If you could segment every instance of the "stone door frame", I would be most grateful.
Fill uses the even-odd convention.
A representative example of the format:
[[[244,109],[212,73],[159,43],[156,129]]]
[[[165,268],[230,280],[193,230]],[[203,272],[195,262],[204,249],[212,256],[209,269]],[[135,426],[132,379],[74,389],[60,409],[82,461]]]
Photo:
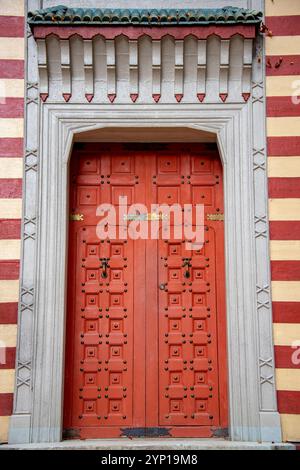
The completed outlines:
[[[204,131],[215,134],[224,170],[226,286],[229,410],[229,433],[233,441],[281,441],[280,417],[277,411],[273,349],[268,222],[268,209],[264,112],[261,107],[261,100],[255,98],[257,88],[260,95],[260,84],[253,84],[253,100],[242,104],[151,104],[147,105],[129,104],[120,105],[78,104],[43,104],[40,108],[39,153],[34,148],[36,136],[29,128],[25,161],[25,173],[22,262],[23,276],[21,281],[14,413],[11,419],[9,443],[61,441],[62,426],[66,297],[66,285],[68,209],[68,168],[74,137],[84,132],[108,127],[133,128],[177,127],[197,130]],[[25,284],[27,278],[32,272],[32,285]],[[32,212],[32,216],[28,216],[28,207]]]

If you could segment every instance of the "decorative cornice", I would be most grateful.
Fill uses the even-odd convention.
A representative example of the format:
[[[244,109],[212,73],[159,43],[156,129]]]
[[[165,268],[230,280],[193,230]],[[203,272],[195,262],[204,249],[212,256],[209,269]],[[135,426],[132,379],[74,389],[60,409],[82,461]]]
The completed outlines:
[[[187,101],[196,103],[211,102],[244,102],[249,100],[252,82],[253,48],[254,39],[235,38],[242,43],[235,53],[239,60],[235,68],[240,68],[240,87],[232,83],[230,53],[231,44],[235,44],[234,39],[197,39],[193,36],[185,40],[175,39],[167,52],[162,46],[162,41],[158,39],[144,42],[126,38],[121,39],[128,52],[126,57],[129,73],[124,75],[124,68],[120,67],[117,73],[121,58],[117,39],[99,39],[95,40],[78,38],[74,41],[65,38],[76,28],[69,27],[63,28],[57,26],[52,28],[46,26],[45,35],[54,28],[64,34],[57,40],[51,37],[36,38],[39,76],[39,89],[40,97],[43,102],[56,100],[75,103],[80,101],[97,103],[102,102],[117,103],[121,100],[134,103],[159,102],[171,99],[162,85],[162,69],[165,63],[173,77],[173,102],[180,103]],[[141,70],[141,53],[152,72],[152,84],[145,82],[145,77]],[[57,57],[60,57],[60,79],[54,87],[50,87],[53,75],[52,70],[57,68]],[[219,67],[215,71],[215,75],[208,80],[207,70],[219,55]],[[234,26],[230,28],[224,27],[226,34],[234,34],[235,29],[241,26]],[[103,85],[99,89],[99,69],[107,72],[101,79]],[[193,51],[188,67],[186,59],[189,47]],[[187,87],[186,74],[190,74],[189,84],[193,86],[194,92],[191,97],[191,86]],[[126,90],[120,93],[119,80],[126,84]],[[208,34],[211,27],[194,29]],[[168,53],[174,56],[174,66],[168,60]],[[104,31],[110,31],[116,36],[116,28],[110,27]],[[103,48],[103,54],[96,54],[100,43]],[[152,87],[151,94],[145,95],[144,89]],[[132,27],[131,30],[138,34],[141,28]],[[90,34],[94,27],[84,27]],[[182,32],[183,28],[177,27],[178,32]],[[164,29],[155,29],[161,34]],[[83,68],[85,74],[78,73]],[[73,62],[71,60],[73,50]]]
[[[142,10],[136,9],[124,10],[120,9],[74,8],[69,8],[65,6],[58,6],[28,13],[28,22],[36,39],[43,39],[52,34],[62,39],[68,39],[76,34],[84,39],[92,39],[97,36],[101,36],[106,39],[112,40],[121,35],[125,36],[132,40],[136,40],[146,34],[154,40],[160,40],[168,34],[177,40],[182,40],[189,35],[193,35],[198,39],[207,39],[210,35],[215,35],[223,39],[229,39],[237,34],[249,39],[254,38],[258,32],[258,27],[262,20],[262,15],[261,11],[229,7],[216,9]]]

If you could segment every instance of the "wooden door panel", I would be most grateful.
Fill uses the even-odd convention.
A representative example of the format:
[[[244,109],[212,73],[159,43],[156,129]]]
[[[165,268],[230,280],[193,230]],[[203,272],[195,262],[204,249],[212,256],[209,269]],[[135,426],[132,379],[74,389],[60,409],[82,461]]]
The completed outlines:
[[[70,209],[73,214],[79,213],[83,215],[83,220],[70,223],[68,318],[71,334],[67,339],[67,359],[65,405],[65,427],[77,430],[81,437],[92,437],[119,436],[121,426],[144,426],[144,400],[134,401],[137,387],[142,394],[144,385],[138,383],[141,372],[140,361],[145,367],[142,351],[138,357],[134,356],[136,327],[141,320],[144,324],[143,307],[143,298],[137,298],[136,290],[138,282],[136,277],[144,277],[144,262],[134,269],[136,256],[142,262],[139,245],[131,240],[116,239],[99,240],[96,231],[96,207],[103,202],[117,204],[121,195],[130,196],[128,202],[133,203],[135,198],[144,200],[143,187],[136,184],[135,171],[135,158],[118,153],[118,148],[112,156],[109,148],[104,146],[100,155],[96,152],[77,151],[72,162],[71,171]],[[107,277],[103,278],[102,259],[108,259]],[[141,318],[135,321],[136,310]],[[144,342],[142,329],[139,338]],[[139,170],[142,178],[143,169]]]
[[[161,242],[159,252],[160,284],[166,283],[167,289],[159,292],[160,305],[159,312],[160,334],[160,420],[162,425],[210,425],[219,426],[218,397],[218,372],[216,322],[215,307],[215,266],[212,258],[212,264],[208,265],[214,250],[214,230],[208,230],[206,238],[206,244],[200,253],[186,250],[184,242],[180,245],[174,242]],[[183,275],[188,271],[183,265],[184,258],[191,258],[190,276],[187,280]]]
[[[133,349],[132,341],[128,342],[127,338],[133,338],[133,273],[125,269],[124,256],[131,263],[133,258],[132,241],[123,242],[112,240],[102,243],[95,235],[95,227],[82,227],[78,233],[78,242],[77,246],[81,264],[78,269],[76,279],[76,315],[81,318],[76,318],[75,337],[81,340],[75,343],[74,386],[74,405],[73,426],[98,426],[101,419],[101,426],[132,424],[132,415]],[[108,280],[102,277],[101,258],[109,258],[113,269]],[[116,270],[119,274],[119,278],[115,279],[112,275]]]

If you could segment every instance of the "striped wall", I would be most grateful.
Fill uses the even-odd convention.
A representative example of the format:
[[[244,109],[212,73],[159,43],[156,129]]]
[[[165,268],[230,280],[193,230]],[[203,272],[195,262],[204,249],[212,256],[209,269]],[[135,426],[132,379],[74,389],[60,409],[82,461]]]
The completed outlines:
[[[267,107],[268,163],[269,180],[272,284],[277,389],[279,410],[281,414],[284,440],[300,441],[300,214],[300,0],[266,0],[266,23],[274,36],[266,38],[267,70]],[[14,363],[15,359],[20,243],[20,234],[23,140],[24,74],[24,0],[0,0],[0,442],[6,441],[12,405],[12,395],[14,383]],[[299,104],[292,104],[292,95],[299,96]],[[299,348],[292,348],[298,342]]]
[[[275,355],[279,411],[281,415],[284,440],[300,441],[300,0],[266,0],[266,24],[274,36],[266,38],[267,70],[267,125],[268,147],[269,197],[271,244],[272,294],[273,300]],[[294,95],[295,104],[291,101]],[[294,348],[298,342],[299,346]]]
[[[20,223],[22,203],[23,133],[24,77],[24,0],[0,0],[0,442],[7,441],[9,418],[12,412],[12,406],[14,382],[14,376],[17,321],[17,308],[19,284],[20,232]]]

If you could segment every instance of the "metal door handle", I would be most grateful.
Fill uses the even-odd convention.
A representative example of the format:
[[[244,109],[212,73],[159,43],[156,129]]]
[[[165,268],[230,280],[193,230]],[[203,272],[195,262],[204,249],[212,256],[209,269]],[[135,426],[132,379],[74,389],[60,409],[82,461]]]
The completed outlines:
[[[108,274],[107,272],[107,268],[109,268],[109,263],[108,265],[109,259],[110,258],[100,258],[101,263],[102,271],[101,277],[103,278],[107,278]]]
[[[159,289],[162,290],[166,290],[167,283],[166,285],[166,283],[162,283],[159,285]]]
[[[182,267],[185,267],[186,269],[183,275],[185,278],[189,279],[190,277],[190,273],[189,268],[192,267],[191,262],[191,258],[183,258],[183,262]]]

